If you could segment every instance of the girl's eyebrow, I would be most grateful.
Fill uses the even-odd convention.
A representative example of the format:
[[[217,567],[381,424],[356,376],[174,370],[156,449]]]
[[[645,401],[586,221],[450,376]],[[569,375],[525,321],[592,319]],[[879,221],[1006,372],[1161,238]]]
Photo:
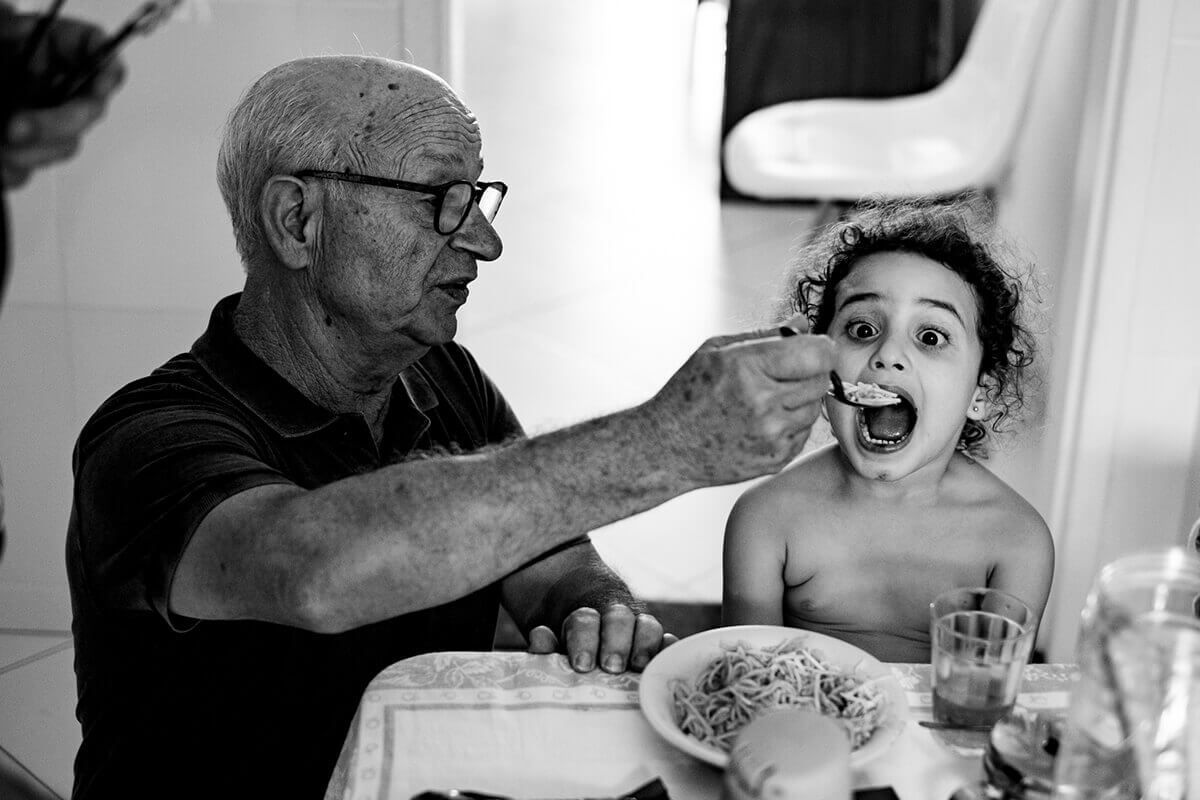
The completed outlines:
[[[961,315],[955,306],[947,302],[931,298],[919,298],[918,303],[931,307],[944,309],[958,320],[959,324],[965,328],[966,324]]]
[[[882,300],[882,294],[875,292],[859,292],[847,296],[835,310],[835,314],[854,304]],[[966,324],[958,310],[953,304],[933,298],[918,298],[916,303],[930,307],[943,309],[949,313],[966,329]]]
[[[857,303],[883,299],[881,295],[875,292],[859,292],[847,296],[835,309],[835,312],[841,311],[850,305]]]

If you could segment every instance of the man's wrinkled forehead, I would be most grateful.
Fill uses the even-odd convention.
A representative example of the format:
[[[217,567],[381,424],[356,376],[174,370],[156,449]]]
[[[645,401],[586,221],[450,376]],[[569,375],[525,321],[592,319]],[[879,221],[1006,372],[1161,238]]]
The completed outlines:
[[[364,163],[373,163],[389,175],[411,179],[430,177],[414,175],[413,170],[435,171],[449,169],[461,177],[462,171],[480,167],[481,133],[475,117],[448,85],[432,74],[410,65],[366,61],[348,93],[343,94],[343,102],[349,105],[346,116],[350,124],[350,148]]]
[[[384,118],[376,125],[364,125],[364,139],[377,156],[389,175],[400,178],[431,181],[462,179],[482,170],[481,146],[482,139],[476,119],[462,104],[446,102],[442,99],[431,98],[398,105],[394,104],[376,116]]]

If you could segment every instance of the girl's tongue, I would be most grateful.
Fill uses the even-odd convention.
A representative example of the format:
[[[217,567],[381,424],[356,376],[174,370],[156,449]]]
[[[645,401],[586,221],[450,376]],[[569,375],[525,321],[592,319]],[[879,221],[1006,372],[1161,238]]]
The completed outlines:
[[[880,440],[898,441],[904,438],[912,431],[916,421],[916,412],[912,405],[902,398],[900,403],[893,405],[871,408],[864,408],[860,410],[869,433],[872,438]]]

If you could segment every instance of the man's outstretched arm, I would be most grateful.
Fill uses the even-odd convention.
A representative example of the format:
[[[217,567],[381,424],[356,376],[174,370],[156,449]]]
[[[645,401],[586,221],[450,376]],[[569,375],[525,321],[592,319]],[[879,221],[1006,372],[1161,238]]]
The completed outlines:
[[[481,453],[410,461],[306,491],[290,485],[260,486],[229,497],[207,514],[185,548],[168,595],[172,612],[201,619],[261,619],[332,633],[450,601],[500,579],[561,543],[700,487],[731,483],[778,471],[799,453],[816,418],[832,354],[832,343],[824,337],[771,335],[710,340],[695,353],[654,398],[637,407]]]

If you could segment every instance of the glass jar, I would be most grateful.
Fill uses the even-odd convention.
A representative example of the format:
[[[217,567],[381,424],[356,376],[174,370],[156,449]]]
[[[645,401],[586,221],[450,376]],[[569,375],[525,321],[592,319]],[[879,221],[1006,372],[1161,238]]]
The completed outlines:
[[[1055,800],[1180,800],[1200,796],[1200,668],[1200,620],[1196,617],[1200,592],[1200,559],[1177,547],[1164,552],[1127,556],[1104,567],[1095,582],[1084,609],[1077,653],[1081,676],[1071,692],[1070,707],[1055,766]]]

